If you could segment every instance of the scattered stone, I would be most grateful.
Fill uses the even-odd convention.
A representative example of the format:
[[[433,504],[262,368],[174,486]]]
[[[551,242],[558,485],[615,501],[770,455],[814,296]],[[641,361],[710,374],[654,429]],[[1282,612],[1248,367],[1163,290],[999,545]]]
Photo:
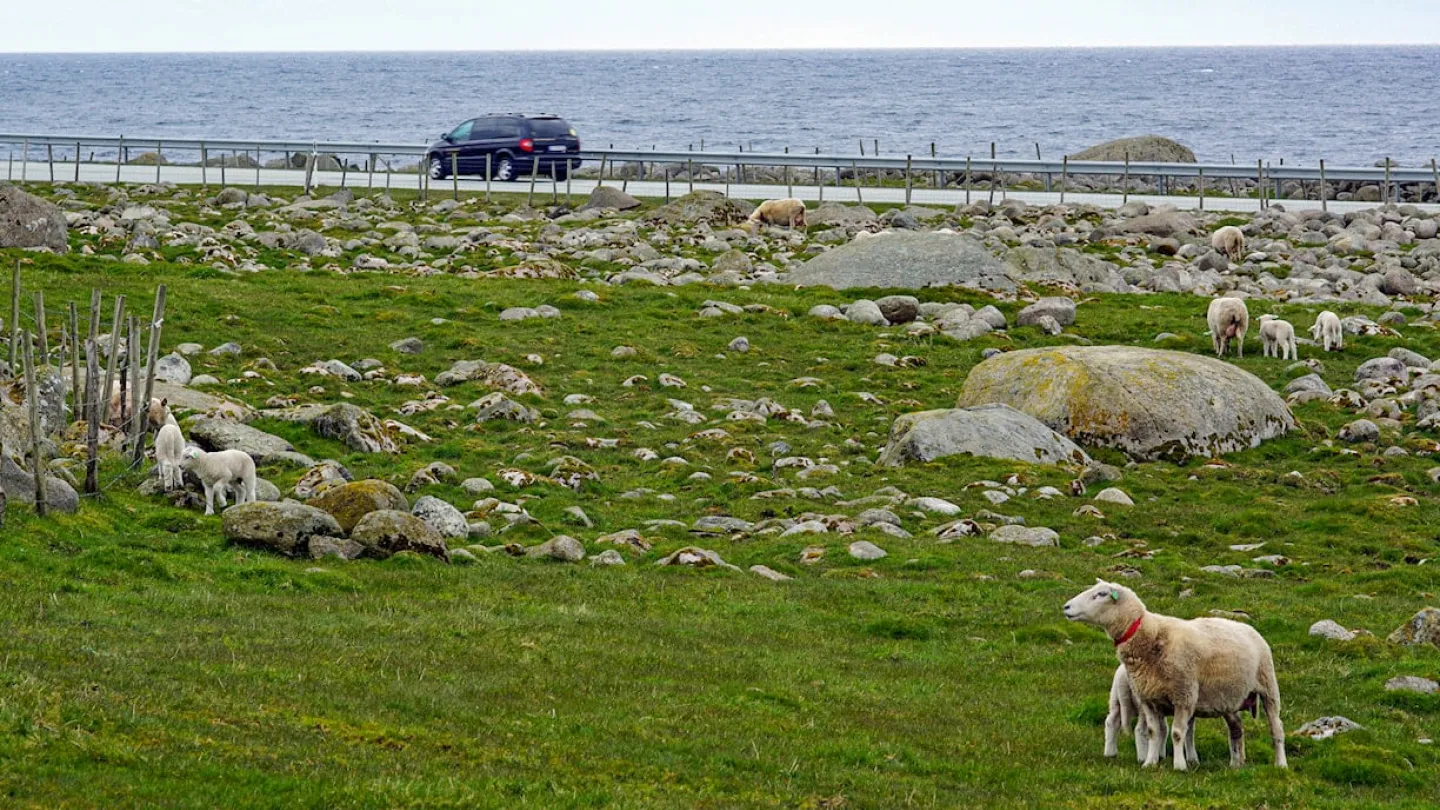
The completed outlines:
[[[1432,679],[1415,676],[1398,676],[1387,681],[1384,686],[1387,691],[1403,691],[1424,694],[1434,694],[1440,691],[1440,683]]]
[[[1029,527],[1018,525],[1008,525],[997,528],[989,534],[989,539],[996,542],[1010,544],[1016,544],[1036,547],[1059,546],[1059,536],[1055,531],[1044,527]]]
[[[309,556],[309,541],[315,537],[335,538],[342,534],[342,529],[333,517],[320,509],[290,501],[277,503],[257,502],[233,506],[225,511],[222,518],[222,531],[228,542],[263,548],[290,557]]]
[[[626,564],[622,555],[617,551],[613,549],[607,549],[590,558],[590,564],[593,566],[622,566]]]
[[[549,540],[526,551],[526,557],[546,557],[564,562],[578,562],[584,559],[586,555],[583,545],[576,539],[567,535],[557,535]]]
[[[351,539],[365,547],[367,556],[384,559],[401,552],[409,551],[437,557],[449,563],[449,552],[444,538],[433,528],[422,520],[406,512],[391,510],[378,510],[365,514],[351,532]]]
[[[1302,736],[1317,740],[1327,739],[1337,734],[1349,732],[1362,729],[1362,726],[1342,716],[1331,716],[1319,718],[1306,723],[1293,733],[1297,736]]]
[[[411,513],[434,529],[446,540],[467,539],[470,533],[468,522],[460,510],[449,503],[432,496],[422,496],[413,506]]]
[[[880,455],[880,463],[889,466],[899,466],[909,461],[928,462],[953,455],[968,455],[1046,464],[1088,463],[1090,459],[1076,444],[1029,415],[1006,405],[983,405],[976,407],[919,412],[898,417],[892,427],[889,442]]]
[[[738,567],[724,561],[715,551],[689,546],[678,550],[656,562],[656,566],[687,566],[700,568],[711,567],[719,567],[735,571],[740,571]]]
[[[871,542],[862,540],[851,543],[848,548],[849,555],[856,559],[864,561],[872,561],[881,559],[887,556],[887,552]]]
[[[1327,619],[1316,622],[1309,629],[1309,635],[1340,641],[1351,641],[1356,637],[1356,633],[1345,628],[1332,620]]]
[[[757,564],[750,567],[750,571],[764,578],[773,582],[781,582],[790,581],[794,578],[772,569],[768,566]]]
[[[1392,632],[1388,638],[1389,642],[1406,646],[1418,646],[1428,644],[1440,648],[1440,608],[1427,607],[1416,613],[1412,618]]]
[[[379,479],[369,479],[332,487],[321,492],[309,501],[308,505],[321,509],[334,517],[342,531],[350,532],[366,514],[377,511],[396,511],[409,512],[409,505],[403,493],[393,485]]]

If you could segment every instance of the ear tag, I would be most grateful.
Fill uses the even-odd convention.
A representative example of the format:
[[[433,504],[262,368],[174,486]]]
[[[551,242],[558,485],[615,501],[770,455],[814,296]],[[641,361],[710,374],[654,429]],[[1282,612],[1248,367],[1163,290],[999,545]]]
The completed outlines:
[[[1112,600],[1118,602],[1120,595],[1118,590],[1112,590],[1109,595]]]

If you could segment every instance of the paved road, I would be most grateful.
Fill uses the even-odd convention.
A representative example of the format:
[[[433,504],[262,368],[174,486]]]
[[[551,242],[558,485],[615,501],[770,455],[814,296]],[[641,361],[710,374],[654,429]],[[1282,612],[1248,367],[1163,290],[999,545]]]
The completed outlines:
[[[906,195],[902,188],[844,187],[796,185],[789,189],[776,185],[733,185],[697,183],[692,188],[720,191],[742,199],[760,200],[787,195],[806,200],[837,200],[847,203],[903,203]],[[271,169],[226,169],[224,178],[229,185],[304,186],[304,171]],[[415,188],[419,178],[414,174],[396,174],[351,172],[342,177],[346,185],[358,189]],[[161,180],[183,185],[220,184],[221,169],[186,166],[164,166],[159,175]],[[6,179],[15,182],[49,182],[52,168],[46,162],[9,162],[5,166]],[[952,206],[965,203],[968,196],[963,189],[916,189],[912,193],[913,204],[929,206]],[[1040,206],[1061,203],[1059,192],[995,190],[994,201],[1011,198]],[[1258,199],[1206,197],[1205,210],[1252,213],[1260,209]],[[666,183],[653,181],[607,181],[607,185],[622,186],[635,197],[665,198]],[[1064,196],[1065,203],[1118,207],[1124,202],[1123,195],[1067,192]],[[1197,197],[1132,194],[1127,198],[1155,205],[1168,204],[1183,209],[1195,209],[1200,205]],[[80,181],[114,183],[117,176],[114,164],[80,164]],[[467,178],[455,183],[449,180],[431,182],[431,196],[442,197],[457,187],[463,191],[485,191],[485,181]],[[123,166],[119,174],[124,183],[147,183],[157,181],[156,167]],[[549,201],[553,195],[563,197],[567,191],[564,182],[553,188],[548,178],[535,183],[536,200]],[[1375,203],[1329,201],[1328,209],[1340,213],[1375,208]],[[529,194],[529,182],[491,183],[493,192]],[[343,180],[340,172],[315,172],[315,185],[337,188]],[[74,163],[55,163],[54,176],[57,181],[74,181],[77,169]],[[574,178],[569,191],[578,200],[596,186],[596,180]],[[1313,200],[1280,200],[1287,210],[1319,209],[1322,204]],[[668,190],[673,197],[690,191],[689,183],[672,182]],[[974,188],[968,198],[977,201],[992,199],[989,189]],[[1440,204],[1419,205],[1422,210],[1440,213]]]

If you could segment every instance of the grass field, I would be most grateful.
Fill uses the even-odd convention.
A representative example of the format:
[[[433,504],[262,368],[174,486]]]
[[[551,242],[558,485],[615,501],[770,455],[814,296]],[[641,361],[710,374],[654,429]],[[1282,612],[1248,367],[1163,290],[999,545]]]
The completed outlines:
[[[1353,415],[1321,401],[1296,409],[1300,431],[1214,466],[1155,463],[1127,469],[1120,483],[1137,507],[1102,505],[1103,519],[1073,514],[1087,499],[1019,497],[993,508],[970,483],[1018,476],[1026,487],[1066,486],[1074,471],[971,458],[890,470],[871,465],[895,415],[951,405],[981,351],[1070,343],[1026,327],[964,343],[803,317],[810,306],[858,298],[823,290],[606,287],[563,282],[286,270],[233,276],[186,263],[178,250],[144,268],[95,257],[27,255],[26,284],[52,302],[87,301],[92,286],[147,302],[157,282],[170,285],[164,344],[239,342],[242,358],[192,357],[196,371],[232,381],[224,392],[258,407],[275,394],[359,404],[382,416],[426,390],[303,376],[298,369],[317,360],[379,358],[389,370],[435,375],[457,360],[484,359],[521,367],[545,388],[541,424],[485,423],[446,408],[400,419],[438,439],[395,456],[360,455],[289,423],[257,421],[304,452],[404,488],[412,473],[435,459],[494,482],[540,521],[502,536],[530,546],[562,532],[586,541],[619,529],[640,528],[656,548],[618,568],[483,555],[471,566],[421,560],[299,562],[225,544],[219,522],[135,493],[142,476],[107,461],[104,494],[73,515],[39,520],[12,502],[0,546],[0,801],[14,807],[192,807],[461,808],[1436,807],[1440,753],[1418,740],[1440,734],[1440,697],[1386,693],[1388,677],[1440,673],[1440,651],[1396,648],[1382,638],[1422,607],[1439,602],[1435,439],[1410,431],[1350,454],[1329,440]],[[1200,722],[1198,771],[1180,774],[1101,757],[1105,697],[1116,660],[1102,632],[1064,622],[1059,606],[1098,577],[1121,576],[1156,610],[1182,616],[1244,610],[1276,650],[1287,730],[1322,715],[1345,714],[1366,729],[1323,742],[1291,738],[1291,771],[1274,770],[1262,722],[1247,721],[1250,764],[1230,770],[1223,723]],[[943,521],[898,509],[911,540],[874,533],[706,538],[644,522],[727,514],[754,521],[865,509],[761,491],[831,484],[852,500],[886,487],[1016,516],[1060,532],[1061,548],[1028,549],[968,537],[942,545],[927,531]],[[1179,334],[1167,347],[1205,353],[1204,300],[1186,296],[1102,296],[1082,304],[1072,334],[1097,342],[1150,346],[1159,331]],[[1440,334],[1414,326],[1397,338],[1357,338],[1323,360],[1327,382],[1340,389],[1358,364],[1397,345],[1440,357]],[[724,422],[715,400],[763,396],[806,414],[822,398],[837,414],[822,430],[785,422]],[[578,492],[545,484],[513,492],[494,475],[504,467],[544,473],[557,455],[579,456],[601,476]],[[696,543],[744,569],[761,563],[795,577],[777,584],[748,573],[653,566],[663,554]],[[772,441],[840,466],[839,474],[803,481],[769,467]],[[1272,578],[1234,579],[1200,572],[1201,565],[1242,563],[1261,553],[1291,558]],[[1378,635],[1341,644],[1307,636],[1309,624],[1325,617]],[[1261,358],[1255,343],[1240,364],[1279,389],[1288,363]],[[587,393],[604,422],[572,427],[562,398]],[[563,311],[557,320],[498,321],[502,308],[549,303]],[[695,314],[712,297],[773,310],[706,320]],[[868,564],[847,556],[851,539],[871,539],[890,555]],[[712,418],[698,427],[667,419],[673,397]],[[924,357],[922,368],[886,368],[871,363],[878,352]],[[263,466],[260,473],[288,492],[301,470]],[[990,302],[970,292],[927,290],[921,300]],[[441,392],[462,406],[486,392],[470,382]],[[453,484],[423,489],[462,507],[474,500]],[[633,457],[641,446],[689,461],[681,468]],[[416,358],[394,353],[388,344],[415,335],[427,345]],[[579,504],[596,525],[572,526],[564,510]],[[712,426],[732,434],[721,442],[689,438]],[[684,390],[654,384],[662,371],[687,381]],[[801,550],[824,545],[820,563],[800,565]],[[619,438],[616,449],[587,449],[589,437]],[[264,356],[279,369],[240,380]],[[718,358],[742,334],[754,349]],[[756,464],[727,458],[733,446],[752,451]],[[1264,550],[1237,554],[1228,545],[1265,542]],[[1306,326],[1314,312],[1278,306]],[[572,296],[588,285],[598,304]],[[998,303],[1012,320],[1021,303]],[[1381,457],[1394,444],[1412,454]],[[622,343],[638,354],[611,358]]]

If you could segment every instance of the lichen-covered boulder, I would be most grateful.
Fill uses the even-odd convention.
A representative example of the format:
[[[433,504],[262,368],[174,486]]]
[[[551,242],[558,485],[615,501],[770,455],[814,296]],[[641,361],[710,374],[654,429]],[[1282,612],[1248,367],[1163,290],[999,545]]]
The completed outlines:
[[[714,227],[722,227],[746,222],[751,212],[750,207],[727,197],[721,192],[702,190],[690,193],[645,215],[642,219],[644,223],[671,225],[706,223]]]
[[[1388,640],[1392,643],[1408,646],[1432,645],[1440,649],[1440,608],[1426,607],[1390,634]]]
[[[68,253],[68,234],[65,216],[57,206],[43,199],[29,194],[14,186],[0,184],[0,248],[45,248],[58,253]]]
[[[247,453],[258,463],[264,463],[275,457],[293,452],[295,448],[288,440],[232,420],[202,417],[193,421],[189,427],[190,438],[204,449],[211,452],[235,449]]]
[[[351,533],[351,539],[364,547],[366,556],[383,559],[400,552],[409,551],[430,555],[449,562],[450,554],[444,538],[432,527],[420,519],[406,512],[390,510],[380,510],[365,515]]]
[[[1088,463],[1089,458],[1080,447],[1031,416],[1003,403],[958,409],[943,409],[901,415],[892,426],[889,442],[881,453],[880,462],[885,465],[898,466],[910,461],[928,462],[949,456],[966,455],[1005,459],[1041,464]]]
[[[1296,426],[1286,403],[1260,379],[1232,365],[1195,354],[1120,346],[1078,346],[1025,350],[998,355],[977,365],[968,375],[957,403],[961,408],[985,404],[1007,404],[1030,415],[1083,446],[1115,447],[1140,460],[1182,460],[1196,456],[1211,456],[1258,446],[1261,441],[1283,435]]]
[[[368,479],[331,487],[310,500],[308,504],[325,511],[334,517],[343,531],[350,532],[364,516],[372,512],[385,510],[409,512],[409,504],[403,493],[392,484],[378,479]]]
[[[263,501],[232,506],[223,513],[222,530],[227,540],[233,543],[259,547],[287,556],[307,556],[309,540],[313,537],[333,537],[341,534],[341,527],[331,515],[326,512],[308,505],[288,501],[275,503]]]
[[[991,290],[1013,291],[1017,285],[1009,270],[978,239],[968,235],[933,232],[895,232],[852,242],[818,255],[785,276],[787,283],[809,286],[825,286],[838,290],[854,288],[920,288],[934,286],[960,286]]]
[[[390,433],[385,424],[364,409],[348,403],[342,403],[333,406],[318,416],[311,424],[311,429],[320,436],[339,440],[352,450],[364,453],[395,453],[400,451],[400,444]]]

